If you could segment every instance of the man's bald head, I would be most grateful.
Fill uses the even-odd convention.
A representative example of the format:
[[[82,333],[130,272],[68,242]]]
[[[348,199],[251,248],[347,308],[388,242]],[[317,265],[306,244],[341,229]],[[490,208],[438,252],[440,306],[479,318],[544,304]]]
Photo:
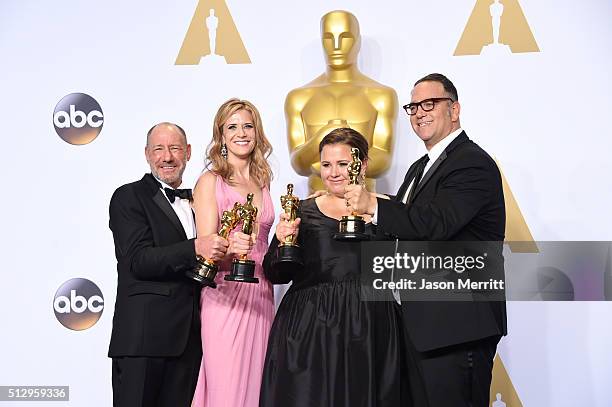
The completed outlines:
[[[174,123],[168,122],[161,122],[151,127],[147,133],[147,142],[146,146],[149,146],[150,140],[151,135],[158,130],[163,128],[166,130],[174,130],[183,137],[184,143],[187,146],[187,138],[186,133],[183,128],[178,125]]]

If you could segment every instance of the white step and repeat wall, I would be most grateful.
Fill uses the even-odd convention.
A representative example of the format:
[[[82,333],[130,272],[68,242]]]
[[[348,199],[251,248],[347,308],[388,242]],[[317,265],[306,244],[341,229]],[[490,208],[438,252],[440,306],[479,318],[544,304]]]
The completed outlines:
[[[285,2],[268,0],[92,1],[60,1],[4,0],[0,3],[0,105],[3,135],[4,192],[2,202],[2,276],[0,354],[0,385],[70,385],[70,401],[53,405],[106,406],[111,404],[110,360],[106,357],[116,286],[114,248],[108,225],[108,202],[115,187],[140,178],[148,169],[144,156],[145,133],[153,123],[166,120],[180,123],[187,131],[194,153],[184,179],[193,184],[203,166],[203,152],[211,136],[212,120],[218,106],[229,97],[246,98],[257,105],[275,150],[272,159],[275,178],[271,190],[278,209],[278,197],[288,182],[295,182],[298,195],[306,196],[307,180],[294,173],[289,163],[283,107],[286,94],[322,73],[325,67],[318,24],[322,15],[337,8],[353,12],[360,21],[363,42],[358,64],[365,74],[397,91],[401,105],[408,102],[413,81],[430,72],[445,72],[458,87],[462,108],[462,124],[470,136],[498,160],[534,240],[612,240],[611,118],[612,86],[612,3],[606,0],[504,0],[506,18],[502,17],[500,40],[511,46],[483,47],[491,42],[489,0],[402,1],[378,0]],[[612,303],[600,302],[511,302],[508,306],[510,335],[503,339],[498,351],[523,406],[612,406],[609,383],[612,372]],[[198,3],[203,10],[216,9],[219,20],[216,51],[227,58],[210,56],[180,65],[175,64]],[[54,127],[54,113],[59,100],[72,93],[86,93],[96,101],[89,101],[91,131],[88,144],[71,145],[58,136]],[[410,128],[407,117],[399,111],[392,168],[379,182],[379,191],[394,192],[410,163],[426,151]],[[207,41],[204,18],[191,41]],[[78,125],[84,118],[74,111],[71,118]],[[65,129],[59,130],[65,139],[77,140]],[[230,15],[237,31],[225,23]],[[68,117],[70,100],[63,101]]]

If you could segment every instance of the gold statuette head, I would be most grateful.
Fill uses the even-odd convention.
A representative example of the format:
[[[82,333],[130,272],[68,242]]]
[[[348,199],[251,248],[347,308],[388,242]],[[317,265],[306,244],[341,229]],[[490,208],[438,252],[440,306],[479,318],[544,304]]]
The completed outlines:
[[[341,10],[337,10],[328,13],[323,16],[321,20],[321,29],[322,43],[328,65],[333,68],[344,68],[356,63],[361,44],[361,40],[359,24],[357,18],[349,12]]]
[[[293,194],[293,184],[287,184],[287,194],[280,197],[281,205],[284,211],[289,217],[289,221],[294,221],[297,217],[297,211],[299,207],[300,202],[298,197]]]
[[[226,239],[231,231],[235,228],[240,219],[234,211],[224,210],[221,219],[221,227],[218,232],[218,235]]]
[[[254,196],[251,192],[247,196],[247,200],[245,204],[241,206],[240,217],[243,221],[242,232],[249,235],[252,233],[255,220],[257,216],[258,210],[253,204],[253,200]]]

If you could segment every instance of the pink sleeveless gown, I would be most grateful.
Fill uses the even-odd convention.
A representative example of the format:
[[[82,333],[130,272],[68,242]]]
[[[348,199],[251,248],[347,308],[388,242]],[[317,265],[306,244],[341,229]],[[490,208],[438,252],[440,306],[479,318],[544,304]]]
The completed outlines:
[[[259,284],[224,281],[224,277],[231,269],[231,260],[221,262],[215,281],[217,285],[216,289],[204,288],[201,293],[201,327],[203,358],[193,402],[193,407],[258,407],[261,381],[269,333],[274,315],[272,284],[263,276],[262,262],[268,247],[268,235],[274,220],[274,210],[268,188],[263,188],[262,208],[258,208],[256,232],[257,236],[256,242],[248,257],[256,262],[255,276],[259,278]],[[220,176],[216,179],[216,195],[219,220],[223,211],[231,209],[235,202],[245,203],[246,199],[225,183]]]

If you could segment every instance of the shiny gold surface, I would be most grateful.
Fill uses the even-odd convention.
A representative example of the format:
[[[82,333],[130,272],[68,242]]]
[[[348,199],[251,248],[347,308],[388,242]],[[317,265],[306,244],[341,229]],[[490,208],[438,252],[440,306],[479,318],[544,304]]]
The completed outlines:
[[[322,138],[333,129],[347,126],[360,132],[368,141],[370,148],[366,183],[371,191],[375,188],[374,178],[381,176],[390,167],[392,154],[394,131],[398,105],[397,96],[394,90],[377,82],[361,73],[357,66],[357,58],[361,41],[359,25],[355,16],[347,11],[333,11],[323,16],[321,22],[321,35],[327,66],[326,71],[309,83],[290,92],[285,100],[285,109],[292,166],[298,174],[309,177],[309,186],[311,190],[324,189],[320,176],[320,161],[318,145]]]
[[[253,205],[253,201],[254,195],[250,192],[247,196],[247,200],[245,204],[241,208],[240,216],[243,222],[242,232],[249,235],[253,232],[253,227],[258,211],[258,209]]]
[[[224,210],[220,221],[221,227],[218,232],[218,235],[226,239],[228,238],[229,234],[236,226],[241,219],[239,211],[242,207],[239,203],[236,203],[232,211]],[[194,271],[199,275],[210,281],[214,281],[218,268],[214,260],[201,257],[202,256],[197,256],[197,261],[198,265]]]
[[[221,227],[218,232],[218,235],[226,239],[228,238],[229,234],[234,228],[238,222],[239,222],[240,218],[238,214],[235,210],[231,211],[224,210],[222,215],[221,222]]]
[[[349,184],[354,185],[359,184],[359,176],[361,172],[362,165],[362,161],[359,157],[359,149],[354,147],[351,150],[352,161],[348,166],[347,170],[349,177]]]
[[[281,205],[286,215],[288,215],[289,221],[294,221],[297,217],[297,211],[299,208],[300,201],[297,196],[293,195],[293,191],[294,187],[293,184],[287,184],[287,194],[280,197]],[[281,245],[285,245],[296,246],[295,241],[295,235],[287,235]]]
[[[353,147],[351,150],[352,161],[349,164],[347,170],[349,177],[349,184],[354,185],[358,185],[362,167],[362,162],[359,156],[360,152],[358,148]],[[352,210],[350,217],[343,216],[341,222],[340,231],[342,232],[343,225],[344,221],[348,221],[357,220],[361,221],[364,219]],[[347,205],[348,207],[348,200]]]
[[[242,228],[242,232],[250,236],[253,231],[253,227],[258,213],[258,208],[253,205],[253,201],[254,195],[251,193],[249,193],[245,204],[240,206],[240,210],[239,211],[240,217],[243,222]],[[247,261],[247,255],[241,255],[240,260]]]

